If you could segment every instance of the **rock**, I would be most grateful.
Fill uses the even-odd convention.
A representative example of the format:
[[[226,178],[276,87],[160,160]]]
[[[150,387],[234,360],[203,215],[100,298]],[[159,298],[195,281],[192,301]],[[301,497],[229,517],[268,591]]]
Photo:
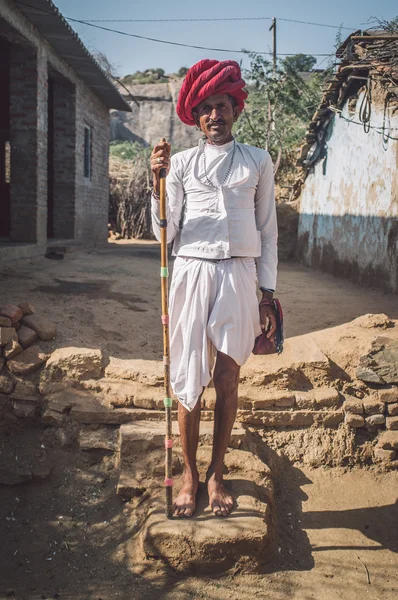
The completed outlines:
[[[47,408],[43,414],[42,417],[42,423],[45,425],[59,427],[63,425],[64,423],[64,415],[61,413]]]
[[[164,421],[164,411],[149,410],[130,408],[111,409],[103,406],[98,402],[85,403],[74,406],[70,412],[71,419],[77,422],[87,424],[121,425],[121,424],[144,420],[155,421]],[[172,417],[175,423],[177,416],[177,412],[173,410]]]
[[[359,365],[356,373],[358,378],[370,383],[389,384],[398,383],[398,340],[382,336],[378,336],[372,342],[371,347],[368,353],[360,357]]]
[[[259,411],[252,411],[238,410],[237,420],[239,422],[257,426],[272,427],[301,427],[310,426],[315,423],[330,427],[334,426],[343,421],[344,415],[342,411],[314,411],[308,410],[286,411],[281,410],[273,411],[269,410]]]
[[[363,404],[361,400],[354,397],[346,397],[343,407],[344,412],[354,414],[361,415],[364,411]]]
[[[258,410],[276,406],[279,407],[293,407],[295,403],[295,396],[293,392],[285,391],[277,391],[264,392],[264,397],[260,399],[253,400],[251,403],[253,410]]]
[[[385,410],[385,404],[379,400],[379,398],[376,394],[375,396],[365,397],[362,402],[365,414],[369,415],[378,414],[383,414]]]
[[[365,328],[369,329],[376,328],[386,329],[394,325],[387,315],[381,313],[379,314],[369,314],[363,315],[359,317],[352,321],[352,325],[356,325]]]
[[[386,420],[385,416],[382,414],[372,414],[374,415],[367,416],[365,419],[367,425],[372,426],[381,426],[385,424]]]
[[[42,352],[38,346],[31,346],[19,354],[14,358],[8,361],[7,365],[9,370],[14,374],[25,375],[34,371],[41,367],[47,361],[47,355]]]
[[[396,450],[392,450],[384,449],[376,447],[373,451],[374,453],[375,460],[379,462],[389,462],[395,459],[397,454]]]
[[[321,388],[315,388],[307,392],[296,392],[296,403],[299,408],[315,409],[316,410],[320,408],[337,407],[341,403],[338,391],[333,388],[323,387]]]
[[[12,325],[11,321],[8,317],[0,316],[0,328],[3,327],[8,328],[12,327]]]
[[[34,384],[26,382],[17,382],[16,386],[11,396],[11,399],[16,400],[34,402],[38,402],[40,398],[37,392],[37,386]]]
[[[18,339],[15,328],[11,327],[0,327],[0,346],[4,347],[5,346],[10,342],[15,339],[18,340]]]
[[[54,339],[56,335],[56,326],[55,324],[40,316],[35,314],[25,316],[22,320],[22,324],[31,329],[34,330],[40,339],[45,341]]]
[[[150,386],[159,387],[163,387],[163,363],[158,361],[154,362],[136,359],[125,360],[111,357],[109,363],[105,368],[104,372],[105,378],[113,380],[124,379],[138,382]]]
[[[35,310],[33,306],[28,302],[23,302],[18,305],[18,307],[22,310],[23,316],[31,315],[31,314],[35,313]]]
[[[1,356],[0,357],[0,370],[1,372],[5,365],[5,358]],[[1,352],[1,348],[0,346],[0,350]]]
[[[121,499],[125,501],[129,501],[133,497],[141,496],[145,492],[145,488],[141,482],[137,480],[135,476],[131,473],[131,469],[121,472],[118,483],[116,489],[116,493]]]
[[[17,306],[11,304],[1,307],[0,310],[0,315],[4,317],[6,317],[10,319],[12,325],[17,322],[21,320],[23,316],[23,313],[21,309]]]
[[[36,404],[31,402],[23,401],[15,401],[12,402],[14,410],[14,414],[18,417],[23,418],[31,418],[35,417],[36,413]]]
[[[14,388],[14,382],[6,375],[0,375],[0,394],[11,394]]]
[[[390,416],[386,417],[386,428],[389,430],[398,430],[398,416]]]
[[[345,416],[344,421],[349,427],[356,428],[362,427],[365,425],[365,421],[364,417],[358,414],[346,413]]]
[[[381,448],[386,449],[398,449],[398,431],[385,431],[380,434],[376,444]]]
[[[22,324],[18,331],[18,339],[20,344],[23,348],[27,348],[29,346],[35,341],[37,340],[37,334],[34,330],[29,328]]]
[[[393,416],[394,416],[398,415],[398,402],[396,403],[392,403],[387,405],[387,411],[388,415]]]
[[[87,391],[74,388],[70,388],[66,389],[62,389],[45,396],[48,401],[47,409],[65,414],[78,404],[84,406],[85,403],[89,404],[93,402],[96,398],[93,394]]]
[[[398,402],[398,388],[394,387],[395,388],[383,389],[378,390],[378,396],[380,400],[381,401],[387,403],[393,403]]]
[[[102,428],[92,431],[81,431],[79,438],[79,445],[82,450],[91,450],[95,449],[108,450],[114,452],[117,450],[118,442],[118,432],[116,429]]]
[[[4,356],[6,360],[10,360],[23,351],[23,347],[19,344],[18,339],[17,333],[15,331],[15,335],[13,338],[3,349]]]
[[[53,381],[58,381],[67,378],[82,380],[101,377],[102,361],[102,350],[83,348],[67,347],[55,350],[50,357],[41,375],[41,385]]]

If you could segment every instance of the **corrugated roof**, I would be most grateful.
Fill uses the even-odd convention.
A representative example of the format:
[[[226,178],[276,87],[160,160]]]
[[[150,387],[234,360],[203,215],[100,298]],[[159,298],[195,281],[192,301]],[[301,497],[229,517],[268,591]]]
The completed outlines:
[[[51,0],[15,0],[17,7],[25,16],[47,40],[55,50],[68,64],[107,107],[123,111],[131,111],[131,107],[122,97],[111,81],[68,23]]]

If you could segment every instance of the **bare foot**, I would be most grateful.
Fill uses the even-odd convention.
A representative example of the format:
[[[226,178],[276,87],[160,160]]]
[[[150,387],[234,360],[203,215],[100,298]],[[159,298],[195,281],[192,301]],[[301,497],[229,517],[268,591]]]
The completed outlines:
[[[193,515],[196,505],[196,496],[199,485],[199,478],[198,474],[194,475],[185,471],[182,478],[182,486],[175,500],[173,508],[173,515],[180,518],[184,517],[189,519]]]
[[[209,502],[213,512],[217,516],[228,516],[233,507],[233,498],[227,491],[224,485],[222,476],[217,478],[213,472],[212,474],[208,474],[207,483],[209,499]]]

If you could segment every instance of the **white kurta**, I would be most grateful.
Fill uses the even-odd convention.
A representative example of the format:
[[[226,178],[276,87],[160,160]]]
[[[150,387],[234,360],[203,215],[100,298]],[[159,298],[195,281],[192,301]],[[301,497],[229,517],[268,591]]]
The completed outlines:
[[[170,292],[170,375],[173,391],[185,407],[192,410],[205,386],[210,382],[216,350],[229,355],[240,366],[248,359],[253,348],[255,336],[261,332],[256,292],[257,278],[261,286],[274,289],[276,282],[277,250],[277,231],[272,162],[268,153],[260,149],[237,143],[230,178],[223,187],[216,190],[206,180],[203,165],[203,142],[197,147],[172,156],[170,173],[167,178],[167,197],[168,242],[174,241],[172,254],[176,255]],[[231,161],[233,142],[220,146],[206,145],[206,175],[215,185],[224,178]],[[155,235],[160,240],[159,201],[152,196],[152,222]]]

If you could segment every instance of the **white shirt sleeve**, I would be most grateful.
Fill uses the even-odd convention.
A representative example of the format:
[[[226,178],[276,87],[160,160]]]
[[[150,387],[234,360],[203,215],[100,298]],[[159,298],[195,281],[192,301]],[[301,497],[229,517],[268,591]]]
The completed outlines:
[[[180,163],[176,157],[172,155],[170,170],[166,180],[166,188],[167,192],[166,205],[167,227],[167,243],[172,242],[179,230],[179,226],[180,222],[184,196],[184,191],[182,181],[182,171]],[[152,227],[156,239],[160,242],[160,200],[152,193],[151,200],[151,205]]]
[[[271,158],[268,153],[262,167],[258,184],[255,196],[255,214],[257,230],[261,231],[261,256],[256,259],[259,286],[271,289],[276,289],[278,255],[277,246],[278,234],[277,223],[274,184],[273,166]]]

